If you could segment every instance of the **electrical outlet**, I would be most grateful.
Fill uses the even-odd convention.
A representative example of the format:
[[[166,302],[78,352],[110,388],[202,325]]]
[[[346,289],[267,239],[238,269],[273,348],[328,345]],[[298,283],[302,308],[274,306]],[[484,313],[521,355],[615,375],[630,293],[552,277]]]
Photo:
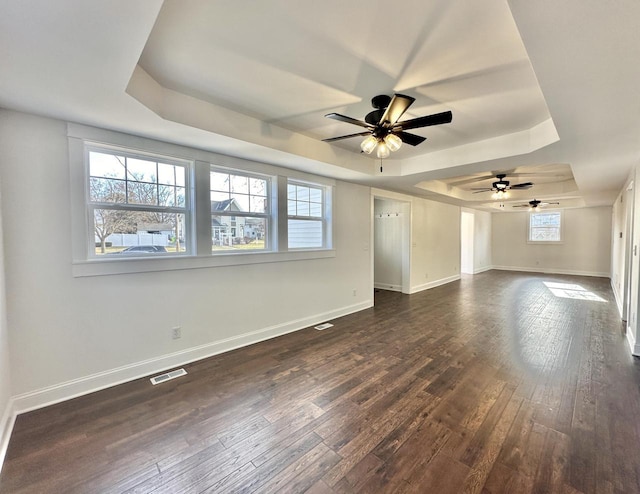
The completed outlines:
[[[171,333],[172,339],[180,339],[182,335],[182,331],[180,326],[176,326],[178,327],[174,327],[171,329]]]

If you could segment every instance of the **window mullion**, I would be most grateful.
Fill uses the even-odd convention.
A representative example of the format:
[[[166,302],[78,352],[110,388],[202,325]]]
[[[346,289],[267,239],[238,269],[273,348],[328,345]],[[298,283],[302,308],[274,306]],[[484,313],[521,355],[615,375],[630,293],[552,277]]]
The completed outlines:
[[[194,225],[196,237],[196,255],[202,256],[211,254],[212,248],[212,227],[211,220],[212,216],[211,205],[210,168],[210,164],[206,162],[196,161],[194,169],[194,178],[195,182],[194,187],[195,194],[194,201],[195,220]]]
[[[274,205],[275,211],[272,213],[273,217],[277,223],[277,235],[274,241],[276,244],[273,248],[280,251],[284,251],[288,250],[288,179],[284,176],[278,176],[276,180],[276,195],[276,204]]]
[[[159,170],[158,163],[156,160],[155,164],[156,176],[156,184],[155,182],[156,190],[156,205],[160,207],[160,193],[159,174]]]
[[[128,159],[125,155],[124,159],[124,163],[125,173],[124,177],[125,187],[125,195],[124,199],[127,204],[129,201],[129,179],[128,162],[127,164]]]
[[[184,214],[189,210],[183,207],[164,207],[142,204],[128,204],[112,203],[90,202],[87,206],[97,209],[106,209],[128,211],[128,210],[144,212],[159,213],[167,212],[171,213]]]

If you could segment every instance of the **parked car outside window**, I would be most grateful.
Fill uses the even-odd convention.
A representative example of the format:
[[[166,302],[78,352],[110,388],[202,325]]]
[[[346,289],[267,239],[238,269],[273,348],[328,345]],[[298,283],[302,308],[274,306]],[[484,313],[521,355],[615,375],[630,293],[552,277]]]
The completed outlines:
[[[131,246],[124,249],[120,251],[111,253],[111,254],[116,255],[120,255],[146,253],[165,253],[167,252],[166,248],[163,246],[141,245],[143,246]]]

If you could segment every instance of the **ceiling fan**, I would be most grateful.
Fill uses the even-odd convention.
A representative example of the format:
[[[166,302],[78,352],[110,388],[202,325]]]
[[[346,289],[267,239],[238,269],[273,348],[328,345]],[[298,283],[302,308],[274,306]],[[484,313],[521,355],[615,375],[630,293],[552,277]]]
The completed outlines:
[[[523,179],[526,177],[538,177],[546,179],[563,180],[568,179],[560,172],[546,172],[533,170],[529,172],[516,172],[517,168],[513,170],[507,170],[494,172],[488,175],[480,176],[463,177],[459,180],[449,183],[449,185],[457,187],[477,182],[482,182],[496,177],[497,173],[500,173],[511,178],[517,177]]]
[[[366,131],[322,140],[326,142],[332,142],[358,136],[367,136],[361,144],[362,152],[369,154],[376,150],[377,158],[385,158],[389,156],[390,152],[398,150],[403,142],[414,147],[427,139],[421,136],[405,132],[407,130],[449,123],[453,120],[451,111],[444,112],[416,118],[399,122],[400,118],[415,100],[415,98],[400,94],[394,94],[392,98],[387,95],[379,95],[374,97],[371,102],[374,110],[366,115],[364,121],[336,113],[328,113],[325,117],[363,127]]]
[[[517,184],[512,184],[507,180],[503,180],[506,178],[506,174],[497,174],[496,177],[498,180],[493,182],[491,187],[472,188],[474,194],[493,191],[494,193],[492,197],[495,199],[502,199],[508,197],[507,190],[517,189],[522,190],[531,188],[534,184],[531,182],[525,182]]]
[[[512,207],[517,208],[529,208],[530,210],[534,210],[538,208],[539,207],[544,207],[548,205],[559,205],[559,202],[544,202],[534,199],[525,204],[521,204],[515,205]]]

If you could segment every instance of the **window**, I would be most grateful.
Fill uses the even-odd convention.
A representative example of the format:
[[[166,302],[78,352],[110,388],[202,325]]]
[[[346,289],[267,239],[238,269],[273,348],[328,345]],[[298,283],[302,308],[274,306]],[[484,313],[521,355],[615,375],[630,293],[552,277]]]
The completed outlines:
[[[272,180],[268,177],[213,168],[210,173],[210,185],[212,248],[213,252],[249,250],[270,250],[270,230],[271,224],[269,194]]]
[[[529,222],[529,242],[561,242],[561,211],[556,211],[554,212],[534,212],[530,213]]]
[[[90,224],[89,233],[90,257],[114,256],[152,256],[188,253],[191,240],[188,235],[189,207],[188,164],[175,162],[157,157],[141,156],[122,151],[89,147],[88,152],[88,213]]]
[[[327,202],[327,190],[322,186],[289,181],[287,188],[288,232],[288,249],[311,248],[321,248],[327,245],[327,235],[325,206]]]
[[[335,257],[336,253],[332,248],[332,191],[336,181],[261,163],[202,151],[104,130],[68,123],[67,130],[69,149],[72,240],[72,272],[75,277],[204,268]],[[296,193],[291,198],[292,214],[287,218],[287,197],[290,184]]]

